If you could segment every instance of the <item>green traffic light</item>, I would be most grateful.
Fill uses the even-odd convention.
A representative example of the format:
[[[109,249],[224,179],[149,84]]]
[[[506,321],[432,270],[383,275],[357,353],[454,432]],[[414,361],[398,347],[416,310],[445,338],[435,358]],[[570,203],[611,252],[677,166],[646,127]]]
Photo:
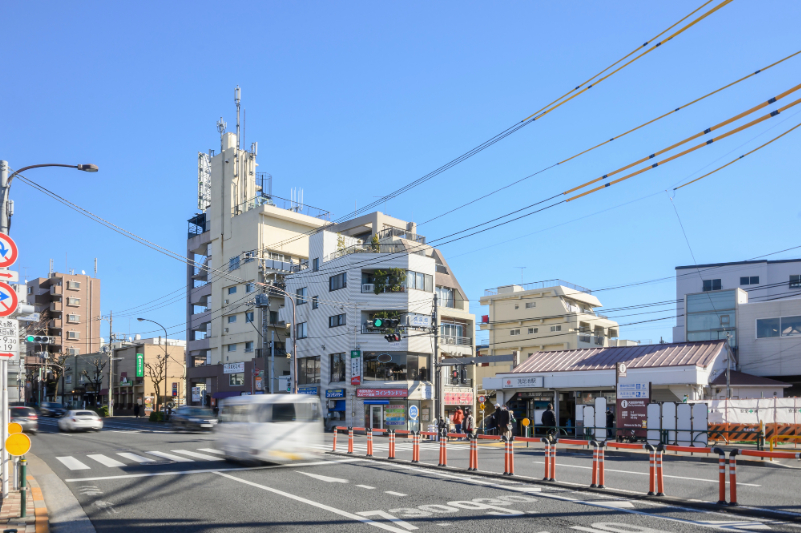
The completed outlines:
[[[28,341],[26,342],[34,342],[34,336],[28,335],[26,340]]]
[[[383,322],[382,319],[378,318],[374,319],[374,326],[379,328],[383,326]]]

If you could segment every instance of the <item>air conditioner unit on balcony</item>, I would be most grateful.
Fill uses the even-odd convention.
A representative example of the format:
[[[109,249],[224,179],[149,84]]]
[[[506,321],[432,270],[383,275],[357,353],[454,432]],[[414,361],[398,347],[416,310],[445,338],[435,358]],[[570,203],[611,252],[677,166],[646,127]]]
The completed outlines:
[[[224,332],[227,333],[229,332],[229,328],[224,328]]]
[[[444,337],[443,342],[444,340],[444,344],[456,344],[456,339],[452,337]]]

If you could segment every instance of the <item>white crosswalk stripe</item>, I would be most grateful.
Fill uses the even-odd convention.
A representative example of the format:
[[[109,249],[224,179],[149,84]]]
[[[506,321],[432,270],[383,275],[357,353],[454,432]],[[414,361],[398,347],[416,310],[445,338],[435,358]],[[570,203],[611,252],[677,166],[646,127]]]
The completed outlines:
[[[126,464],[101,454],[88,454],[87,457],[104,465],[104,466],[115,467],[122,467],[126,466]]]
[[[151,463],[155,460],[148,458],[132,453],[125,452],[121,452],[116,454],[130,460],[140,463]]]
[[[171,450],[172,452],[177,453],[191,457],[204,460],[217,461],[222,459],[220,457],[184,450]]]
[[[223,451],[211,448],[200,448],[199,451],[207,452],[221,455],[225,455]]]
[[[57,461],[58,460],[71,470],[86,470],[90,469],[90,467],[71,456],[67,456],[65,457],[57,457]]]
[[[174,461],[175,462],[195,462],[191,459],[164,452],[156,451],[148,451],[147,454],[152,455]]]

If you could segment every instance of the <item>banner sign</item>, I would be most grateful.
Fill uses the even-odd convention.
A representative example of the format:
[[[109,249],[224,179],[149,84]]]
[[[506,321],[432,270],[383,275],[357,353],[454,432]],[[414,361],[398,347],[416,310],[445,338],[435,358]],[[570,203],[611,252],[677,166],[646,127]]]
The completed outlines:
[[[319,387],[315,386],[309,386],[305,387],[299,387],[298,389],[298,393],[300,394],[317,395]]]
[[[345,390],[343,389],[328,389],[326,392],[326,398],[344,398],[345,396]]]
[[[144,377],[144,353],[136,353],[136,372],[135,377]]]
[[[357,397],[364,398],[383,398],[387,397],[404,398],[408,396],[408,389],[357,389],[356,393]]]
[[[362,365],[361,350],[352,350],[351,353],[351,385],[356,386],[360,385],[361,381],[362,369]]]
[[[472,405],[473,401],[473,392],[444,392],[444,405]]]
[[[239,362],[237,363],[228,363],[224,364],[224,374],[243,373],[245,372],[245,362]]]
[[[625,399],[617,398],[617,419],[614,426],[621,429],[617,430],[623,434],[618,436],[633,436],[644,439],[647,435],[647,409],[649,402],[648,398],[640,399]]]
[[[534,377],[519,377],[503,378],[503,388],[544,388],[544,377],[540,376],[536,376]]]

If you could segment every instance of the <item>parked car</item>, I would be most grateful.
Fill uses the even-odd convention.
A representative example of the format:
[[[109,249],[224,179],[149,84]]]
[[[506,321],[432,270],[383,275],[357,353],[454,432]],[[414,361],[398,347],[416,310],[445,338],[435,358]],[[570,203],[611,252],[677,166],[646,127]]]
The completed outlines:
[[[42,402],[40,409],[40,415],[44,417],[61,417],[68,411],[62,404],[54,402]]]
[[[192,406],[180,406],[172,412],[170,420],[176,429],[191,430],[212,430],[217,422],[211,409]]]
[[[89,430],[100,431],[103,427],[103,420],[98,414],[92,411],[82,410],[70,410],[58,420],[58,427],[59,431],[66,431]]]
[[[32,433],[34,434],[38,432],[38,416],[33,408],[29,407],[10,407],[10,418],[12,423],[16,422],[20,424],[24,432]]]

